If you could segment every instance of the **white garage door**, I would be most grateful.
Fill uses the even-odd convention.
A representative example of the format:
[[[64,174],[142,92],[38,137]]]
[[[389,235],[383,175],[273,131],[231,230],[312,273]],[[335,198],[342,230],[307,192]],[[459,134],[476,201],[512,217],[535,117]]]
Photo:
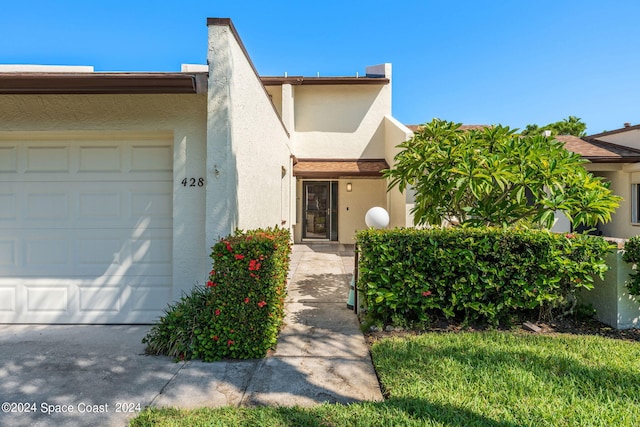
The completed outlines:
[[[165,137],[123,136],[106,140],[94,137],[14,138],[3,135],[0,139],[0,323],[147,323],[157,319],[171,297],[172,255],[172,140]]]

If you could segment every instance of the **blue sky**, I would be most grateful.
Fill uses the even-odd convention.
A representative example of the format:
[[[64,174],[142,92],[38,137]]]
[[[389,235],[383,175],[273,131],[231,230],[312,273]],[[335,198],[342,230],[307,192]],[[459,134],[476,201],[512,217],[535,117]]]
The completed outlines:
[[[521,128],[530,123],[542,125],[575,115],[587,122],[589,134],[619,128],[625,122],[640,123],[640,2],[634,0],[590,1],[535,0],[347,1],[343,0],[305,1],[156,0],[152,1],[118,0],[96,2],[85,0],[26,0],[3,4],[0,20],[0,63],[94,65],[97,71],[178,71],[181,63],[205,63],[207,44],[206,17],[231,17],[260,75],[314,75],[331,76],[363,74],[366,66],[387,62],[393,63],[394,116],[406,124],[421,124],[435,117],[470,124],[500,124]]]

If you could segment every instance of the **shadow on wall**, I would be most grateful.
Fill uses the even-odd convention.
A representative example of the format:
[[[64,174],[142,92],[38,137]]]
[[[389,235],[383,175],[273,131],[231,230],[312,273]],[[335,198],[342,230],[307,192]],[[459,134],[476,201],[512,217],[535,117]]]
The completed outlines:
[[[297,88],[296,95],[295,115],[296,119],[295,128],[296,132],[324,132],[353,133],[357,131],[368,114],[371,107],[382,90],[383,86],[356,86],[352,87],[330,86],[306,86]]]

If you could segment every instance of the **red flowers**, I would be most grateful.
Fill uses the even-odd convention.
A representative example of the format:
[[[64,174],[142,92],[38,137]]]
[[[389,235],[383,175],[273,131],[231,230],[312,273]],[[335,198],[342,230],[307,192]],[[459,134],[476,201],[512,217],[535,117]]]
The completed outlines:
[[[209,287],[209,288],[217,286],[217,284],[210,280],[210,281],[207,282],[207,287]]]
[[[244,300],[245,304],[249,303],[250,301],[250,300],[247,296]]]
[[[569,233],[564,236],[569,239],[574,238],[575,238],[575,234],[571,233]]]
[[[234,341],[232,340],[228,340],[227,343],[228,346],[230,346],[234,344]]]
[[[264,301],[260,301],[257,305],[261,308],[265,306],[266,305],[268,304]]]
[[[261,265],[262,264],[257,261],[259,260],[255,260],[251,259],[249,263],[249,270],[252,271],[256,271],[260,269]]]
[[[233,250],[229,242],[227,241],[225,241],[226,249],[230,252],[234,251]]]
[[[236,260],[240,260],[244,259],[244,255],[240,254],[235,254],[235,258]]]
[[[216,309],[214,313],[216,315],[214,316],[219,316],[221,312],[219,309]]]
[[[215,341],[218,341],[219,339],[220,338],[216,335],[211,338]]]
[[[422,291],[422,296],[427,297],[433,294],[432,293],[431,291],[424,291],[423,293]]]

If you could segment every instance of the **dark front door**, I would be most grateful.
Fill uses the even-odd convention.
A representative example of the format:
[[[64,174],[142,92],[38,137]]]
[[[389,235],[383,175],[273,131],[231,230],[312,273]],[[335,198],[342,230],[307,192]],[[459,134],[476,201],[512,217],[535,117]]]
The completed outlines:
[[[334,240],[338,240],[337,225],[337,182],[321,181],[316,182],[303,182],[304,202],[304,211],[303,238],[311,239]]]

